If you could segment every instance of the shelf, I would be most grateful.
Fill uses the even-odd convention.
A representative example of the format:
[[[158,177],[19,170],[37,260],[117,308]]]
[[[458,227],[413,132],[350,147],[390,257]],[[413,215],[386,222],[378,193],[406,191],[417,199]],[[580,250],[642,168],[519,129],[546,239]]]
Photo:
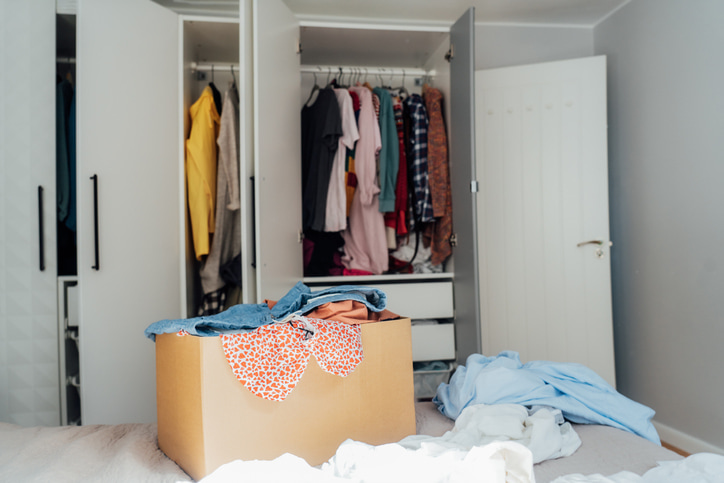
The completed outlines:
[[[303,277],[303,283],[310,285],[321,285],[334,284],[342,282],[346,284],[392,283],[404,281],[410,281],[421,282],[428,281],[451,280],[455,277],[453,272],[444,272],[442,273],[414,274],[367,275],[355,276],[338,276],[316,277]]]

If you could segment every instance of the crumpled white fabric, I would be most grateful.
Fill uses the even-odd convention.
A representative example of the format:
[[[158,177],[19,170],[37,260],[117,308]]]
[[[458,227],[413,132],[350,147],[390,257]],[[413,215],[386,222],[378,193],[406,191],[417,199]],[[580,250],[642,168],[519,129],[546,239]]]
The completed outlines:
[[[228,483],[246,481],[261,483],[293,482],[298,483],[329,483],[346,482],[347,480],[323,473],[320,469],[310,466],[304,459],[288,453],[286,453],[273,460],[267,461],[260,460],[246,461],[238,460],[222,465],[209,475],[200,480],[199,483]]]
[[[516,442],[497,442],[482,446],[477,446],[468,451],[450,449],[433,456],[422,450],[416,451],[407,449],[396,443],[378,446],[347,440],[341,444],[334,456],[320,468],[312,467],[302,459],[287,453],[271,461],[236,461],[223,465],[199,483],[227,483],[245,481],[268,483],[281,481],[299,483],[335,483],[339,482],[374,483],[465,483],[483,480],[487,483],[535,483],[531,451]]]
[[[658,462],[658,466],[649,470],[642,476],[626,471],[620,472],[607,477],[600,474],[585,475],[579,474],[566,475],[555,479],[552,483],[683,483],[724,483],[724,456],[711,453],[698,453],[681,460]]]
[[[533,455],[533,462],[538,463],[542,461],[571,455],[581,446],[581,440],[570,424],[564,421],[560,410],[546,407],[537,409],[531,416],[525,406],[514,404],[498,404],[492,405],[478,404],[464,409],[456,421],[453,429],[439,437],[434,437],[421,435],[411,436],[399,441],[403,447],[415,450],[424,448],[428,454],[434,455],[448,449],[469,450],[475,446],[485,445],[494,441],[515,441],[529,448]]]
[[[393,482],[400,483],[466,483],[476,481],[483,481],[487,483],[535,483],[531,451],[516,442],[505,441],[474,447],[468,451],[457,449],[449,449],[433,454],[427,453],[424,448],[419,450],[407,449],[396,443],[378,446],[373,446],[347,439],[339,448],[335,456],[322,466],[322,471],[327,474],[342,478],[346,481],[373,483]]]

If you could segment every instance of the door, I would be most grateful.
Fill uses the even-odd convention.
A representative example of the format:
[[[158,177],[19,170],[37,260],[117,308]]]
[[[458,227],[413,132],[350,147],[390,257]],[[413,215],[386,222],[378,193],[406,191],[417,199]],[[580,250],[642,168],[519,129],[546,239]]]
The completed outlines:
[[[606,78],[605,56],[476,72],[477,164],[482,187],[478,202],[478,233],[480,260],[482,349],[485,355],[495,355],[502,350],[518,350],[522,360],[548,360],[576,362],[589,366],[610,383],[615,384],[610,279],[607,162]]]
[[[0,2],[0,149],[0,335],[0,420],[26,426],[59,425],[60,417],[58,371],[57,270],[56,244],[55,113],[55,0],[13,0]]]
[[[476,93],[474,80],[475,54],[474,26],[475,12],[472,7],[452,26],[450,33],[451,53],[450,64],[450,161],[453,216],[453,228],[456,240],[454,251],[455,263],[454,269],[455,275],[454,286],[456,353],[458,362],[464,364],[467,357],[471,354],[480,352],[479,278],[476,268],[478,255],[476,237],[477,185],[475,155],[475,119],[474,110]]]
[[[299,23],[282,0],[254,0],[254,43],[255,195],[257,298],[259,302],[268,299],[279,300],[303,275],[303,264],[301,238],[301,121],[298,109],[300,96]]]
[[[176,14],[148,0],[81,0],[78,5],[77,27],[78,143],[78,263],[80,298],[80,374],[83,424],[151,423],[156,420],[154,343],[143,336],[144,329],[155,320],[180,317],[180,242],[179,169],[179,81],[178,18]]]

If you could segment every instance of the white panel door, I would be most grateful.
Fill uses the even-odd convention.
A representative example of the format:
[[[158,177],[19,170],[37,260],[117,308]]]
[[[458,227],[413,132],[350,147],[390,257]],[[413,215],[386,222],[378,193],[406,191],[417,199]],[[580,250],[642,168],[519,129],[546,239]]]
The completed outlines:
[[[55,0],[2,0],[0,4],[0,141],[0,420],[23,425],[58,425],[60,420],[56,278],[55,127]],[[39,197],[39,187],[42,191],[42,201]]]
[[[610,383],[615,384],[610,276],[607,161],[606,78],[605,56],[476,72],[477,161],[481,190],[478,200],[481,300],[482,347],[485,355],[494,355],[503,350],[519,351],[523,360],[548,360],[578,362],[589,366]]]
[[[298,21],[281,0],[254,0],[254,80],[255,146],[255,207],[257,294],[258,301],[265,299],[279,300],[303,275],[302,246],[299,239],[301,228],[301,130],[299,106],[301,84],[298,53],[299,31]]]
[[[178,16],[149,0],[79,0],[77,22],[78,198],[79,227],[78,260],[80,299],[80,364],[82,424],[148,422],[156,421],[154,344],[142,334],[150,323],[162,319],[180,317],[180,280],[179,177],[178,98]],[[95,211],[92,177],[97,175],[97,211]],[[98,213],[97,245],[93,218]]]

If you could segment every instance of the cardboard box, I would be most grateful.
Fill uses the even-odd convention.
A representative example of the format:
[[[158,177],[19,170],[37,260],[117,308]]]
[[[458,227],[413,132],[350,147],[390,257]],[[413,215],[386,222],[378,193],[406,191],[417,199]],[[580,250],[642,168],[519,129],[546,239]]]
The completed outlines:
[[[234,460],[270,460],[288,452],[304,458],[310,465],[319,465],[334,455],[338,446],[348,438],[376,445],[397,441],[416,432],[415,423],[410,318],[361,325],[364,359],[350,375],[344,378],[322,371],[312,355],[302,378],[289,396],[282,402],[269,401],[253,395],[236,379],[229,366],[218,337],[178,336],[174,334],[157,335],[156,342],[158,435],[159,448],[196,480],[209,474],[221,465]]]

